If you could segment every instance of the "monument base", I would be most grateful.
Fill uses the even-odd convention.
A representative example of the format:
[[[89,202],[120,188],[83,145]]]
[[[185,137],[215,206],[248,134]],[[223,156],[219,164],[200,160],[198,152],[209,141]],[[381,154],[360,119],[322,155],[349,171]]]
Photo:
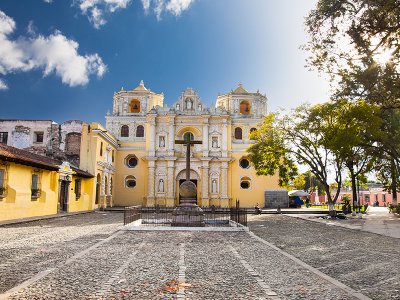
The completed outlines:
[[[191,199],[184,199],[180,205],[173,210],[172,217],[172,221],[171,225],[176,227],[180,226],[185,227],[205,227],[204,217],[204,213],[202,209],[196,204],[196,198]]]

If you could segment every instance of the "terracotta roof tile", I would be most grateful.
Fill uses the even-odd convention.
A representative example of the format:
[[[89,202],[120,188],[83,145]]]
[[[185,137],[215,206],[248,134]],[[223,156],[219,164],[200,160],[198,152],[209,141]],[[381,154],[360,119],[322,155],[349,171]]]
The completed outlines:
[[[13,147],[0,143],[0,160],[8,161],[30,166],[54,171],[58,171],[60,166],[62,162],[48,157],[32,153],[28,151]],[[87,178],[91,178],[95,176],[78,168],[74,166],[70,166],[77,174],[79,176]]]

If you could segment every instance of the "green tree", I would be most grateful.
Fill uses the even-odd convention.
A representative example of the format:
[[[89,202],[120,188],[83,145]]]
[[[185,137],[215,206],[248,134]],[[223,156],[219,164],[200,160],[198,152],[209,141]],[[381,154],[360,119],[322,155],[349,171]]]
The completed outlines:
[[[331,136],[329,136],[329,147],[342,158],[344,165],[349,170],[350,184],[352,190],[353,206],[357,200],[357,178],[371,170],[374,160],[374,150],[373,143],[382,136],[380,131],[382,120],[379,115],[379,109],[377,105],[369,104],[362,100],[358,100],[351,102],[344,99],[339,100],[329,102],[325,105],[330,106],[333,121],[331,123]]]
[[[398,0],[376,0],[372,1],[358,0],[319,0],[315,9],[311,11],[306,20],[306,27],[310,37],[309,41],[304,48],[309,51],[308,66],[330,76],[334,92],[332,98],[336,100],[344,98],[355,100],[364,99],[367,103],[379,106],[379,115],[383,121],[380,127],[382,134],[376,141],[373,155],[378,161],[378,171],[386,174],[386,178],[390,178],[391,188],[397,203],[395,192],[398,188],[396,177],[400,166],[400,148],[399,129],[400,87],[400,4]]]
[[[304,173],[305,177],[305,182],[306,180],[305,186],[305,190],[309,192],[315,192],[317,189],[320,194],[325,194],[325,191],[323,186],[321,183],[315,176],[312,172],[308,170]]]
[[[339,187],[341,186],[341,170],[343,162],[339,156],[329,148],[329,138],[332,134],[331,129],[330,107],[326,105],[317,105],[312,107],[308,105],[303,105],[282,116],[271,114],[265,118],[261,127],[252,137],[257,142],[248,148],[249,159],[253,162],[258,174],[265,175],[272,175],[279,171],[280,179],[280,184],[290,182],[286,179],[294,180],[297,170],[295,162],[308,166],[310,170],[321,183],[327,193],[330,210],[334,213],[334,205],[340,193],[340,188],[338,189],[333,198],[330,193],[330,188],[328,180],[330,170],[334,172],[334,177]],[[285,170],[283,173],[281,169]]]
[[[298,174],[294,179],[292,184],[295,189],[300,190],[306,190],[306,183],[305,174]]]
[[[291,181],[293,181],[298,172],[297,167],[292,159],[290,158],[288,150],[285,144],[285,132],[281,130],[277,122],[276,115],[271,113],[265,117],[261,126],[258,130],[254,131],[250,134],[251,139],[258,141],[248,149],[249,157],[253,164],[256,170],[256,174],[259,175],[274,176],[278,170],[279,176],[279,186],[288,186]]]
[[[308,60],[308,66],[328,75],[334,84],[335,89],[334,98],[363,99],[372,103],[379,104],[383,107],[388,108],[400,107],[400,83],[399,79],[400,63],[400,5],[398,0],[319,0],[315,9],[311,11],[306,19],[306,28],[310,37],[309,41],[304,48],[308,50],[311,55]]]

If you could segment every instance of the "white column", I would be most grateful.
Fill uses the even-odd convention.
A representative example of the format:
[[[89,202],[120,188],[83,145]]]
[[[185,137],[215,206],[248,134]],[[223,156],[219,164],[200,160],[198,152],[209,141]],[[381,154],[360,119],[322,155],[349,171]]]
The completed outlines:
[[[154,205],[155,191],[154,181],[155,179],[155,161],[148,161],[148,189],[147,206],[152,206]]]
[[[174,206],[174,184],[175,180],[174,175],[174,161],[168,161],[167,170],[167,206]]]
[[[226,162],[222,162],[221,165],[221,206],[226,207],[227,207],[229,203],[228,202],[228,163]]]
[[[206,161],[204,163],[203,161],[202,174],[202,206],[209,206],[209,163],[210,162]]]
[[[149,156],[155,156],[155,124],[156,126],[155,118],[150,120],[150,128],[149,137],[150,143]]]
[[[174,119],[172,119],[170,120],[169,129],[169,142],[168,149],[169,155],[174,155],[174,148],[175,132],[175,128]]]
[[[203,157],[208,157],[209,153],[209,130],[208,117],[205,121],[204,119],[203,130]]]
[[[223,128],[222,129],[222,143],[221,147],[222,151],[222,157],[227,157],[227,153],[228,139],[228,124],[225,119],[224,122],[222,124]]]

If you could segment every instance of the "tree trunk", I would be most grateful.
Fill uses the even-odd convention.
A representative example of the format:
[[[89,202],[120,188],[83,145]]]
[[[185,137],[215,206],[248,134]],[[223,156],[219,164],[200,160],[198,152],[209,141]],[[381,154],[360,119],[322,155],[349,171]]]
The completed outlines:
[[[329,215],[332,217],[335,217],[336,215],[336,209],[335,209],[333,201],[330,193],[330,189],[329,185],[325,185],[325,190],[328,200]]]
[[[354,209],[356,201],[358,202],[357,192],[356,175],[355,175],[353,170],[350,170],[351,178],[352,197],[353,201],[353,210],[356,210]]]
[[[397,206],[398,203],[397,198],[397,175],[395,163],[394,159],[391,159],[391,188],[393,201],[392,199],[392,205]]]

